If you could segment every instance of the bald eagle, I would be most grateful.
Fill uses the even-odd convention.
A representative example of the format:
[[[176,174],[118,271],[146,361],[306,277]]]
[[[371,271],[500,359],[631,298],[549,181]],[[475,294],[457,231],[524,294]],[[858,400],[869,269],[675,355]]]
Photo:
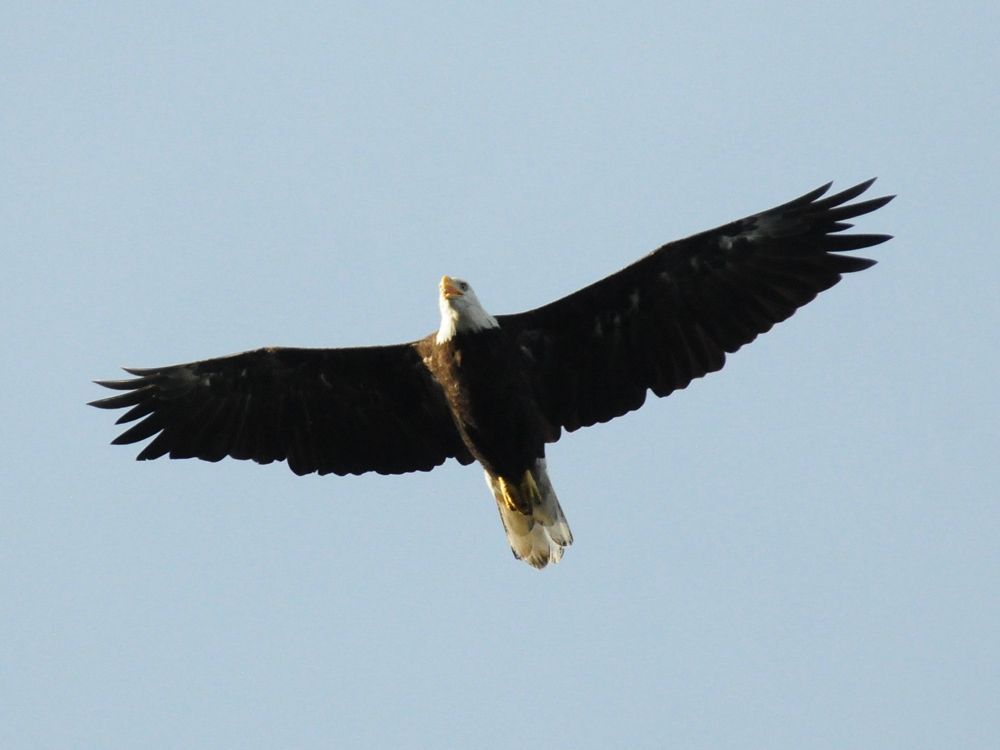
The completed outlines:
[[[851,203],[875,182],[871,180],[825,198],[830,183],[781,206],[660,247],[626,268],[548,305],[517,314],[494,316],[487,312],[467,281],[445,276],[439,284],[440,329],[416,342],[386,346],[329,349],[267,348],[185,364],[145,369],[125,368],[134,378],[96,383],[123,393],[91,403],[102,409],[129,408],[117,424],[139,421],[112,442],[129,445],[154,436],[136,457],[143,461],[164,456],[218,461],[227,456],[264,464],[284,460],[295,474],[393,474],[430,470],[452,457],[462,464],[481,463],[515,557],[539,569],[558,561],[573,538],[546,469],[545,447],[566,432],[610,420],[643,406],[648,390],[660,398],[725,365],[725,358],[841,280],[841,275],[869,268],[876,261],[842,254],[886,242],[888,235],[842,233],[853,226],[845,221],[883,207],[893,196]]]

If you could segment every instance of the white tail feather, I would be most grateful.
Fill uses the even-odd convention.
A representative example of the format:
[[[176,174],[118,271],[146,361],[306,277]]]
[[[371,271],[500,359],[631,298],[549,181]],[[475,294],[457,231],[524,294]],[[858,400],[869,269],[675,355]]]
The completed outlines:
[[[537,569],[544,568],[549,562],[556,563],[561,559],[565,547],[571,545],[573,540],[571,532],[547,473],[545,459],[538,459],[532,472],[542,500],[534,504],[530,516],[509,508],[506,502],[498,479],[486,472],[486,480],[495,498],[511,549],[516,559],[522,559]]]

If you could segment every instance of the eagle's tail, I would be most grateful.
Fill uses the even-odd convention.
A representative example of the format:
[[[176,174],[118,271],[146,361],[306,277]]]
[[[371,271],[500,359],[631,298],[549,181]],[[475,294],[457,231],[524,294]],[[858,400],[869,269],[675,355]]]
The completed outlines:
[[[502,521],[514,556],[524,560],[537,569],[544,568],[549,562],[556,563],[561,559],[564,548],[573,542],[572,534],[547,474],[545,459],[538,459],[533,469],[526,472],[520,483],[516,485],[486,471],[486,480],[496,500]]]

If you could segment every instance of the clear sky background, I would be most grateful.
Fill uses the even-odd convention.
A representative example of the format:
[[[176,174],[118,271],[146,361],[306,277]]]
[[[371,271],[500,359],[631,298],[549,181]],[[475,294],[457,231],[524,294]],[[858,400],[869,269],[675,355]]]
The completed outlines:
[[[1000,7],[995,2],[667,3],[241,3],[169,3],[3,3],[0,13],[0,746],[7,748],[262,748],[341,747],[994,748],[1000,745],[1000,246]],[[733,358],[724,370],[616,422],[571,434],[549,450],[551,472],[577,541],[560,564],[540,573],[513,559],[479,468],[449,464],[431,473],[399,477],[297,478],[283,465],[132,460],[138,449],[111,447],[113,415],[84,406],[107,393],[89,381],[119,377],[118,366],[157,366],[269,345],[342,346],[413,340],[437,328],[437,281],[446,273],[470,279],[487,308],[498,314],[535,307],[614,271],[665,242],[782,203],[832,179],[842,188],[872,176],[898,200],[858,224],[897,238],[871,252],[881,263],[835,288]]]

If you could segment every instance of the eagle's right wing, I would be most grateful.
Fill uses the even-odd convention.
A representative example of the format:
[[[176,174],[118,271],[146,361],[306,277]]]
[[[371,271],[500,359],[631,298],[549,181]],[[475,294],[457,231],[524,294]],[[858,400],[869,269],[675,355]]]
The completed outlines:
[[[620,271],[563,298],[534,310],[496,318],[517,340],[532,368],[540,405],[552,426],[570,431],[619,416],[642,406],[648,389],[660,398],[725,365],[725,354],[735,352],[815,298],[817,294],[840,281],[842,274],[870,268],[874,261],[843,253],[876,245],[889,239],[888,235],[844,233],[852,226],[847,220],[874,211],[891,200],[891,196],[850,203],[871,186],[872,180],[827,197],[828,185],[778,207],[666,245]]]

